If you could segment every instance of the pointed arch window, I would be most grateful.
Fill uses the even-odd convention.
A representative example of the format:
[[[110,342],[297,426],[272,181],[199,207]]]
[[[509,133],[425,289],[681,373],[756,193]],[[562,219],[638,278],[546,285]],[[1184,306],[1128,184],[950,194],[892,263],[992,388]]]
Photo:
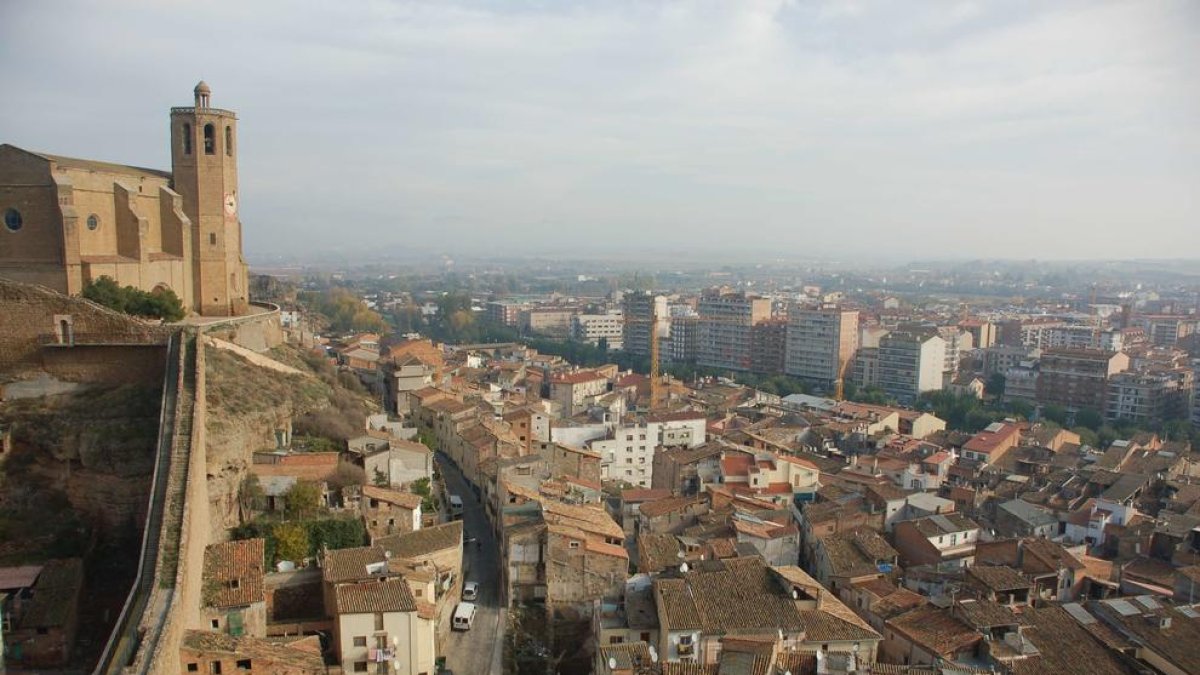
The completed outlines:
[[[186,122],[182,128],[183,152],[186,156],[192,154],[192,145],[193,141],[192,136],[192,126]]]
[[[215,128],[213,124],[210,123],[205,125],[204,130],[204,151],[206,155],[211,155],[215,154],[215,145],[216,141],[215,136]]]

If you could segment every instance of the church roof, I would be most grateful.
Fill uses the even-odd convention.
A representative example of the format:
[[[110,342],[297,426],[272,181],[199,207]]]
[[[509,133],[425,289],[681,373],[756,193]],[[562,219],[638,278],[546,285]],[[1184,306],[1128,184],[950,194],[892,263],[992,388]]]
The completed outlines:
[[[172,175],[169,171],[91,160],[68,157],[33,151],[25,151],[52,162],[62,167],[82,169],[94,171],[112,172],[139,175],[147,175],[166,179],[170,179]]]

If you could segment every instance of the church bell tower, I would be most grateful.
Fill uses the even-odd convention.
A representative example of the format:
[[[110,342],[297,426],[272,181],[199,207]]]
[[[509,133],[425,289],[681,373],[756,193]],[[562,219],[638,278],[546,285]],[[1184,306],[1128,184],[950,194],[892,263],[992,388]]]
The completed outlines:
[[[172,108],[170,113],[173,181],[175,191],[181,194],[184,212],[191,222],[192,246],[190,265],[193,278],[193,311],[206,316],[229,316],[245,314],[248,310],[248,272],[242,253],[241,225],[238,213],[237,152],[237,118],[234,112],[210,107],[211,89],[202,81],[194,88],[194,106]]]

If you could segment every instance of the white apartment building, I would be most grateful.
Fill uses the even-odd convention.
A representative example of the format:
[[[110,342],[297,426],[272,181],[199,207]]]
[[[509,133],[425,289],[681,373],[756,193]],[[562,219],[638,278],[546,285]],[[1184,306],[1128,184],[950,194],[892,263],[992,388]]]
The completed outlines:
[[[435,663],[434,610],[428,598],[418,605],[405,579],[391,578],[385,580],[339,585],[335,590],[337,616],[334,625],[334,639],[343,673],[381,673],[411,675],[433,672]]]
[[[602,338],[610,349],[618,350],[623,348],[626,325],[623,314],[620,310],[604,314],[582,314],[572,317],[572,337],[576,340],[597,346]]]
[[[888,394],[903,403],[911,403],[922,393],[942,389],[945,366],[945,340],[936,334],[905,332],[892,332],[880,340],[879,355],[879,386]]]
[[[590,449],[601,456],[601,480],[621,480],[636,486],[649,488],[652,484],[654,454],[657,447],[698,447],[706,442],[706,419],[702,413],[675,413],[651,418],[637,424],[618,426],[605,438],[592,440],[589,444]]]
[[[974,348],[974,340],[971,333],[956,326],[944,326],[938,328],[938,334],[945,342],[943,381],[943,386],[946,386],[955,379],[962,358]]]
[[[855,354],[859,346],[859,313],[855,310],[845,310],[835,307],[826,307],[813,309],[794,306],[789,309],[784,368],[787,374],[827,385],[848,374]]]

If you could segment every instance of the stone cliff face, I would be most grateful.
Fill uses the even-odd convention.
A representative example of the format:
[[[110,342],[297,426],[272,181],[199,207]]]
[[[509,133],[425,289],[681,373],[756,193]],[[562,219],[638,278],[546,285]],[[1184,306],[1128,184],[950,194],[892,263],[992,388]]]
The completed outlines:
[[[0,424],[13,426],[14,450],[4,466],[4,503],[10,508],[41,503],[43,495],[65,496],[67,505],[84,521],[104,531],[142,525],[153,467],[161,398],[160,389],[137,386],[86,387],[72,393],[13,401],[0,405]]]
[[[255,365],[235,353],[211,347],[206,347],[207,445],[209,506],[211,523],[210,542],[225,541],[228,529],[243,522],[239,501],[241,485],[248,473],[254,451],[275,449],[277,431],[292,428],[292,421],[336,407],[348,398],[356,398],[359,405],[365,405],[362,397],[341,387],[330,371],[316,372],[311,369],[292,347],[279,347],[274,356],[302,370],[301,374],[282,373]],[[353,420],[353,428],[363,429],[363,419]]]

